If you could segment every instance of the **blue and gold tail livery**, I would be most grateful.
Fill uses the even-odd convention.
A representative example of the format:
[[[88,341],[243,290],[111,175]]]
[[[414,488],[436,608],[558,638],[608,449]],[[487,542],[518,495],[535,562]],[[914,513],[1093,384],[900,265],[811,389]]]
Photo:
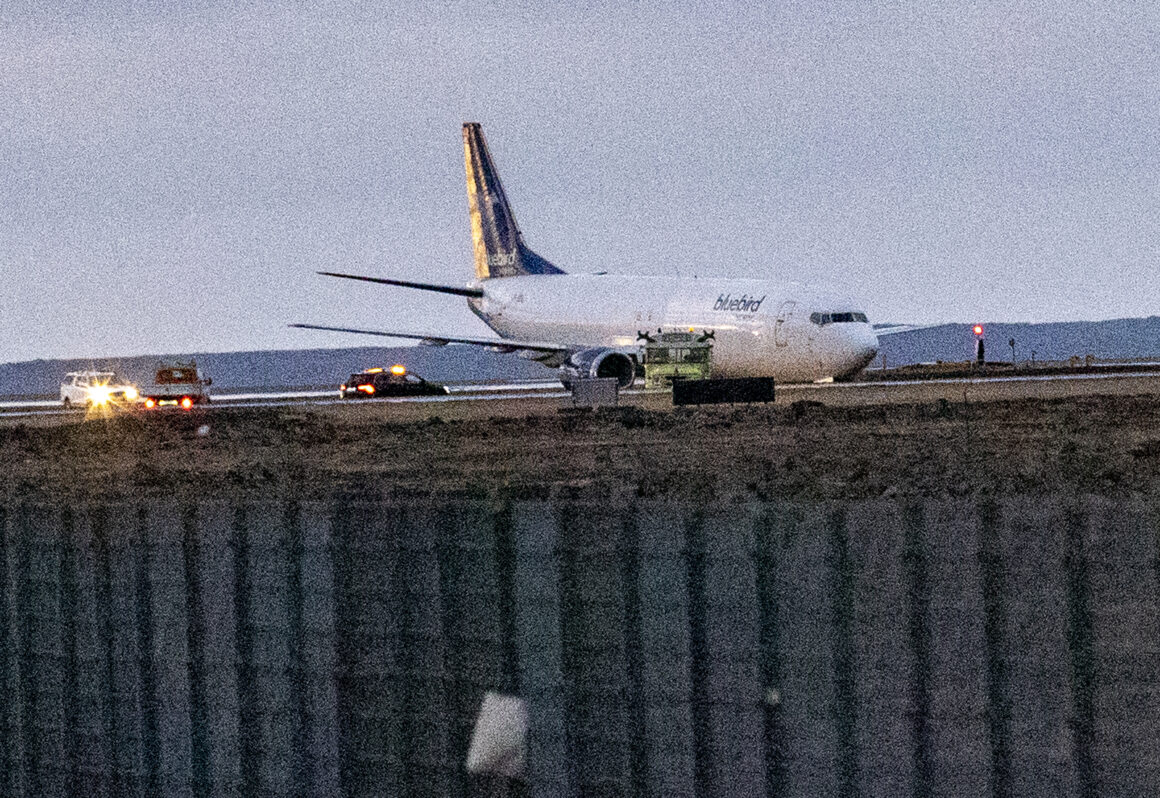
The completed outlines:
[[[520,275],[563,274],[561,270],[526,246],[502,187],[479,123],[464,123],[463,130],[468,199],[474,251],[475,271],[478,279],[510,277]]]

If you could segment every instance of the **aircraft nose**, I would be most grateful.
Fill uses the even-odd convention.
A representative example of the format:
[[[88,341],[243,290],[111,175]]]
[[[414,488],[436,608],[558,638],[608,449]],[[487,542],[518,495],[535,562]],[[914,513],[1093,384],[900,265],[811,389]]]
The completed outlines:
[[[878,339],[871,328],[868,328],[856,331],[852,336],[852,358],[857,364],[858,371],[871,363],[879,351]]]
[[[844,335],[844,343],[841,370],[835,377],[840,378],[854,377],[863,369],[868,367],[878,353],[878,336],[873,333],[873,329],[848,329]]]

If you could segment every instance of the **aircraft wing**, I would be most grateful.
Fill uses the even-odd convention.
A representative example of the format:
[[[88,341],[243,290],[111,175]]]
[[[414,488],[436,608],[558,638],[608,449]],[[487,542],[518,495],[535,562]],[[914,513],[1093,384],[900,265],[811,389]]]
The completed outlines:
[[[915,325],[893,324],[874,325],[873,332],[878,336],[889,335],[894,334],[924,329],[939,325]]]
[[[418,340],[422,345],[443,346],[454,343],[485,347],[493,351],[504,353],[518,352],[525,358],[539,361],[551,366],[557,366],[565,360],[569,354],[581,348],[549,342],[493,338],[479,338],[390,331],[379,331],[362,329],[295,323],[288,326],[296,328],[349,333]]]

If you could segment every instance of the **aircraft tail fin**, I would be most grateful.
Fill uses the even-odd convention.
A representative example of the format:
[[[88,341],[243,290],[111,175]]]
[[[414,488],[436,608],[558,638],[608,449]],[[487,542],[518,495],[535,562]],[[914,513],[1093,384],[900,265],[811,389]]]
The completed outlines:
[[[479,123],[464,123],[463,130],[469,211],[473,242],[476,277],[482,279],[534,274],[562,274],[563,271],[527,247],[512,212],[493,162]]]

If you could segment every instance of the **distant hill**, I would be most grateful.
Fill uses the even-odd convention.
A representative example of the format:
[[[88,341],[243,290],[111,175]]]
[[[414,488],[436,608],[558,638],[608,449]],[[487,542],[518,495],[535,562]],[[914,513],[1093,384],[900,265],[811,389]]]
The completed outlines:
[[[0,396],[58,394],[62,376],[67,372],[86,369],[115,370],[129,380],[140,383],[149,381],[158,361],[195,359],[203,373],[213,378],[213,392],[253,389],[328,387],[335,388],[351,374],[369,367],[400,363],[426,379],[443,382],[456,381],[474,382],[554,379],[556,371],[512,354],[500,354],[477,347],[451,345],[444,347],[423,346],[264,351],[225,353],[190,353],[178,355],[157,355],[100,359],[40,360],[0,365]]]
[[[1160,358],[1160,315],[1146,318],[1121,319],[1096,322],[1066,322],[1035,324],[986,323],[984,329],[987,361],[1010,361],[1012,356],[1009,340],[1015,339],[1015,360],[1065,361],[1074,356],[1083,357],[1091,355],[1098,360]],[[882,336],[880,340],[880,356],[872,366],[881,366],[883,354],[888,367],[927,362],[968,360],[974,357],[974,338],[969,324],[947,324],[934,327]]]
[[[538,380],[553,379],[557,372],[511,354],[501,354],[474,347],[452,345],[444,347],[374,347],[146,356],[105,359],[42,360],[0,365],[0,396],[57,395],[63,373],[89,368],[114,369],[137,383],[148,381],[157,361],[195,358],[203,371],[214,379],[213,391],[318,387],[335,387],[353,372],[372,366],[401,363],[425,378],[441,382]],[[1160,358],[1160,315],[1141,319],[1033,324],[985,324],[986,355],[989,361],[1011,360],[1010,339],[1015,338],[1015,359],[1053,361],[1090,355],[1099,360]],[[974,340],[968,324],[948,324],[881,337],[881,354],[872,366],[881,366],[883,354],[889,367],[913,363],[968,360],[974,356]]]

